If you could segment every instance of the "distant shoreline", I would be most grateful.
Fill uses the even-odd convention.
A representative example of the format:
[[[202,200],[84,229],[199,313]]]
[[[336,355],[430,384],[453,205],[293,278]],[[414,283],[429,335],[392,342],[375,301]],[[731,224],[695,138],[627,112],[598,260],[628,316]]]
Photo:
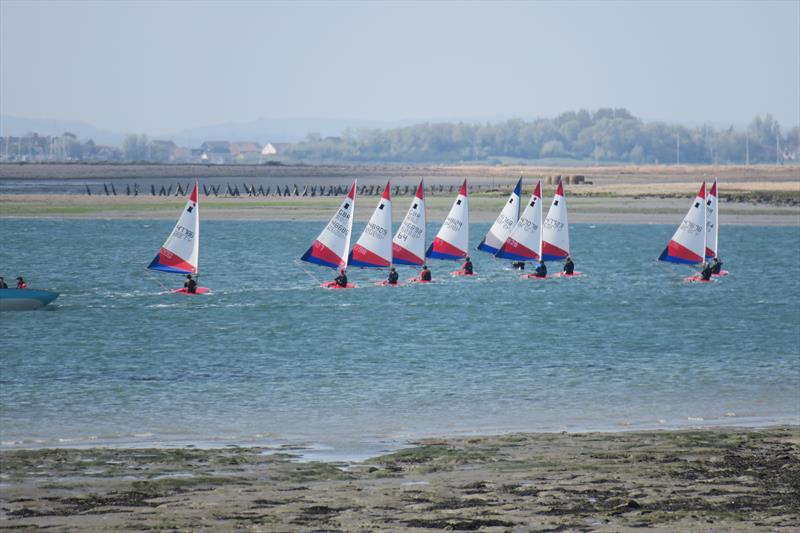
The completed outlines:
[[[22,218],[39,219],[54,218],[77,219],[174,219],[184,202],[183,197],[121,196],[92,196],[68,194],[30,194],[26,195],[0,195],[0,218]],[[685,213],[691,199],[677,195],[676,197],[656,196],[568,196],[570,222],[575,223],[608,224],[678,224]],[[201,197],[201,212],[203,221],[217,220],[326,221],[341,199],[337,197]],[[721,224],[787,226],[800,227],[800,205],[776,205],[752,201],[721,203]],[[474,195],[470,197],[470,222],[477,223],[494,221],[508,193]],[[428,222],[440,221],[445,217],[453,200],[452,195],[438,194],[426,199]],[[371,213],[377,196],[357,196],[356,222],[365,222]],[[399,223],[410,201],[410,195],[393,197],[395,223]]]
[[[333,177],[418,178],[467,178],[481,180],[502,178],[515,179],[520,176],[532,179],[542,176],[564,176],[583,175],[588,180],[597,179],[628,183],[693,180],[714,176],[726,182],[753,181],[800,181],[800,165],[769,165],[731,166],[707,165],[642,165],[574,166],[483,165],[479,164],[447,165],[374,165],[366,164],[308,165],[304,164],[280,165],[244,165],[159,164],[59,163],[0,163],[0,179],[105,179],[144,178],[201,178],[224,177],[266,178],[295,177]]]

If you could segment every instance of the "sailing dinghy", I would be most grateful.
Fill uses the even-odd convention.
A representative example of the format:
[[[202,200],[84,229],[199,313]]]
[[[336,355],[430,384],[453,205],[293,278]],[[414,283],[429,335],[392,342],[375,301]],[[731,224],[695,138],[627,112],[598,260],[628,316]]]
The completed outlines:
[[[185,275],[193,275],[197,278],[199,274],[198,268],[199,262],[199,208],[198,185],[196,181],[194,187],[180,216],[175,226],[155,257],[147,267],[148,270]],[[171,292],[186,294],[204,294],[211,292],[209,288],[197,286],[194,293],[189,293],[186,288],[176,289]]]
[[[496,255],[506,241],[510,234],[512,229],[519,219],[520,214],[521,178],[520,178],[498,217],[477,248],[482,251]]]
[[[355,206],[356,188],[356,180],[353,181],[350,191],[326,226],[301,258],[303,261],[335,269],[346,269],[348,265],[348,254],[352,232],[353,214]],[[332,281],[321,284],[321,287],[342,289],[356,287],[351,283],[347,283],[346,287],[341,287]]]
[[[719,230],[718,223],[719,211],[718,206],[719,202],[717,178],[715,178],[706,200],[707,211],[706,218],[706,247],[705,256],[707,260],[710,259],[718,258],[718,234]],[[719,274],[711,274],[715,277],[726,276],[729,272],[726,270],[720,270]]]

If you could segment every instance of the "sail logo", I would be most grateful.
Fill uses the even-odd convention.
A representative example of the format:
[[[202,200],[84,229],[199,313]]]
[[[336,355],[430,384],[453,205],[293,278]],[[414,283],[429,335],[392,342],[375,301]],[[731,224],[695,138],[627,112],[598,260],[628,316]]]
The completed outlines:
[[[518,223],[519,228],[523,231],[530,233],[532,233],[538,230],[538,225],[534,222],[530,220],[525,218],[521,218]]]
[[[181,225],[177,225],[174,229],[172,235],[173,238],[190,241],[194,238],[194,232],[191,230]]]

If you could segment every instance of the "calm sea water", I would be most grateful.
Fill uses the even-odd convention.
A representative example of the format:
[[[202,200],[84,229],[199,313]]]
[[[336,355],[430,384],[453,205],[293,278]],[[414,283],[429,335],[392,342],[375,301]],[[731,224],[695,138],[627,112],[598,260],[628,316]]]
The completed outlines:
[[[780,227],[724,227],[720,235],[722,256],[732,275],[712,284],[686,284],[681,281],[690,269],[656,264],[655,259],[675,228],[669,225],[572,225],[572,242],[577,268],[587,275],[574,280],[525,281],[482,252],[473,253],[477,279],[449,278],[453,263],[432,261],[435,285],[391,288],[370,285],[383,274],[353,270],[350,278],[362,287],[351,291],[321,290],[309,274],[331,280],[334,271],[295,264],[325,222],[206,221],[202,226],[201,283],[215,290],[210,297],[166,295],[152,276],[173,287],[183,283],[179,276],[145,274],[144,269],[172,227],[174,221],[82,220],[1,220],[0,273],[8,279],[22,273],[33,287],[60,290],[61,297],[44,311],[3,313],[0,349],[0,438],[3,447],[49,445],[197,445],[309,443],[331,454],[367,454],[419,436],[513,431],[607,430],[714,425],[758,425],[800,421],[800,230]],[[488,224],[473,224],[471,242],[476,246]],[[401,280],[414,271],[401,269]]]

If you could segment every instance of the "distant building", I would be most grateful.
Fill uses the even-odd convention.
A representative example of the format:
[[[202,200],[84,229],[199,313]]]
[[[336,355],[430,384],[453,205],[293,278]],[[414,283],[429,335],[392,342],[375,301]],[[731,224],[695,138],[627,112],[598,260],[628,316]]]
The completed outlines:
[[[272,143],[267,143],[262,150],[261,153],[262,156],[270,156],[275,155],[278,153],[276,149],[273,145]]]
[[[234,142],[230,144],[230,153],[234,160],[241,161],[257,161],[261,155],[262,149],[257,142]]]
[[[230,148],[230,142],[226,141],[205,141],[200,147],[201,152],[200,161],[216,164],[221,164],[231,162],[232,158]]]

